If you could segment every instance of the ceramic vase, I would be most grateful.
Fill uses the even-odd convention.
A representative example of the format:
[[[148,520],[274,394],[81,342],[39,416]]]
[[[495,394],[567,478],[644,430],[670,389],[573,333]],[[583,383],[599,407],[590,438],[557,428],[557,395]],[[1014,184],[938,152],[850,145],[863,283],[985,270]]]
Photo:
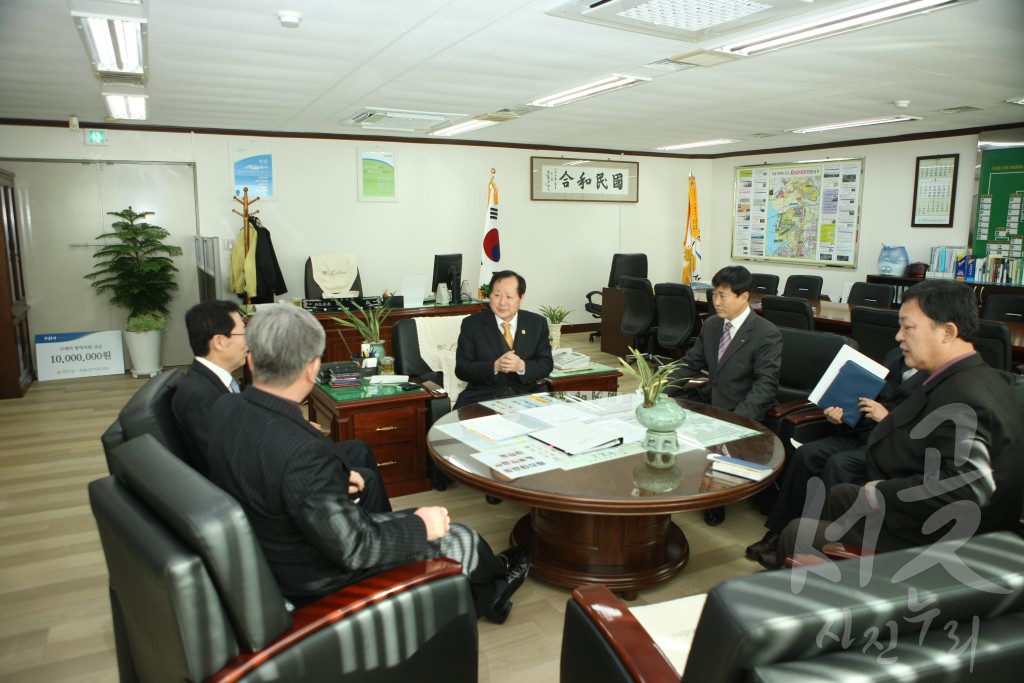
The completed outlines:
[[[686,416],[685,412],[674,399],[662,394],[655,405],[651,407],[637,406],[635,413],[639,424],[647,429],[642,445],[651,454],[675,453],[678,449],[678,443],[676,431],[685,421]],[[660,467],[665,468],[674,466],[674,459],[665,459],[652,456],[649,458],[645,455],[645,461],[653,467]]]
[[[551,340],[551,348],[560,348],[560,341],[562,324],[549,324],[549,333]]]

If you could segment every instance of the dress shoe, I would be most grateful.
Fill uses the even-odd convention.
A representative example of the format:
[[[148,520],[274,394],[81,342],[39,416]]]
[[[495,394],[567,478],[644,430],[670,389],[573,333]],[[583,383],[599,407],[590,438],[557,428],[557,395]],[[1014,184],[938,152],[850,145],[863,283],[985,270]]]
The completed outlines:
[[[494,505],[500,504],[503,501],[499,498],[488,495],[486,495],[485,498],[487,504]]]
[[[758,556],[767,552],[772,552],[776,550],[779,539],[779,534],[770,530],[765,533],[761,540],[749,546],[745,550],[745,554],[748,559],[756,561]]]
[[[511,596],[520,588],[527,576],[530,566],[530,555],[527,549],[521,546],[516,546],[505,551],[496,556],[500,568],[504,569],[504,576],[499,582],[499,588],[492,607],[485,615],[492,623],[501,624],[505,622],[512,608]]]
[[[775,549],[758,554],[755,559],[758,563],[767,570],[775,570],[779,568],[777,560],[777,552]]]
[[[704,515],[706,524],[710,526],[716,526],[721,524],[725,518],[725,508],[720,506],[721,507],[712,508],[705,510]]]

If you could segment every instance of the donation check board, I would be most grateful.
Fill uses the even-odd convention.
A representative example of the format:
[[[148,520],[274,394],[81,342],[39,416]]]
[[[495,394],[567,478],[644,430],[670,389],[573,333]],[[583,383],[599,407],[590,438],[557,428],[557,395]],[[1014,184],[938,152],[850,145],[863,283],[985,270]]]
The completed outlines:
[[[96,332],[78,332],[43,334],[35,335],[38,376],[39,381],[93,376],[123,374],[125,370],[123,352],[121,330]]]

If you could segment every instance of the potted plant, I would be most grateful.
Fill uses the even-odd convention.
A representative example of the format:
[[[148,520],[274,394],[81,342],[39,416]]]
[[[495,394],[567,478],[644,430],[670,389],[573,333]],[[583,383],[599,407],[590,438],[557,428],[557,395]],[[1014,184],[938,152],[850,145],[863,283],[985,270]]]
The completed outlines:
[[[363,357],[383,358],[385,354],[385,345],[381,335],[381,326],[392,310],[389,305],[385,304],[375,308],[364,308],[357,303],[353,302],[353,306],[359,315],[348,308],[344,308],[345,318],[331,317],[330,319],[340,326],[355,329],[363,339],[362,350]]]
[[[155,212],[135,212],[130,205],[126,210],[108,213],[121,219],[112,224],[113,231],[99,235],[97,239],[114,241],[99,248],[93,255],[99,262],[94,264],[93,271],[85,276],[97,293],[110,292],[112,305],[127,309],[126,338],[132,363],[132,377],[153,376],[161,371],[160,358],[161,333],[165,330],[169,304],[178,288],[174,275],[178,270],[171,257],[183,255],[182,248],[164,243],[169,234],[164,228],[144,222],[146,218]]]
[[[541,305],[538,310],[548,321],[552,348],[559,348],[560,344],[561,327],[565,320],[572,311],[568,310],[561,306],[547,306]]]
[[[671,374],[677,367],[680,361],[671,361],[654,370],[637,350],[629,347],[629,352],[637,359],[635,368],[620,358],[624,373],[636,380],[643,397],[643,403],[637,407],[635,412],[638,422],[647,429],[643,444],[648,453],[645,457],[645,462],[654,467],[664,468],[674,466],[674,458],[661,458],[657,454],[674,453],[678,448],[676,430],[685,422],[685,412],[674,399],[663,394],[665,388],[672,384]]]

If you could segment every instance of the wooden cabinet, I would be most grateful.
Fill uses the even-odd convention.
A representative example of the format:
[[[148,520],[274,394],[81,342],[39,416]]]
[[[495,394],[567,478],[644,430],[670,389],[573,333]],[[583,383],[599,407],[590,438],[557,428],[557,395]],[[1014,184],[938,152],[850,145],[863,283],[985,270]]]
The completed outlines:
[[[362,439],[371,446],[389,497],[395,497],[428,490],[432,487],[427,471],[426,450],[426,416],[429,394],[422,390],[403,392],[393,387],[373,386],[331,391],[317,384],[311,392],[308,407],[310,420],[329,430],[331,438],[336,441]]]
[[[982,307],[987,297],[993,294],[1001,294],[1024,295],[1024,286],[1000,283],[978,282],[963,282],[974,290],[979,306]],[[902,295],[908,287],[923,281],[919,279],[880,275],[866,275],[866,281],[870,283],[892,284],[897,290],[897,302],[902,301]]]
[[[23,396],[32,382],[34,373],[31,342],[28,323],[28,311],[21,260],[21,233],[14,189],[14,176],[0,169],[0,226],[4,257],[0,262],[0,398],[17,398]]]

